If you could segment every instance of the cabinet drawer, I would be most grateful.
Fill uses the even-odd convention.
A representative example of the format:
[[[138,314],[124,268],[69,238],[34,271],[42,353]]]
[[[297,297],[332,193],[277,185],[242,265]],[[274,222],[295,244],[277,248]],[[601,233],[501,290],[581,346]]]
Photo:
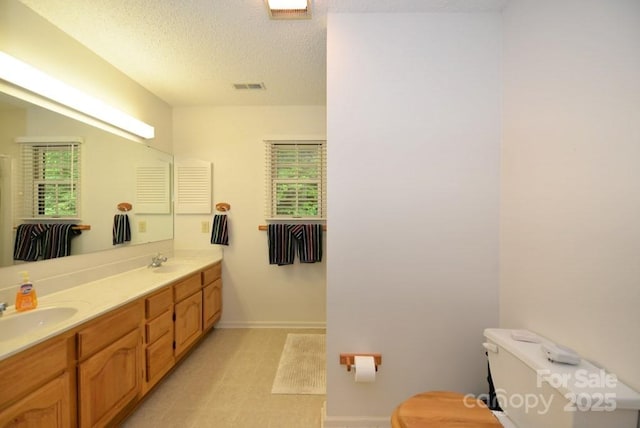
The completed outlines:
[[[146,319],[152,319],[159,315],[173,304],[173,298],[172,291],[171,287],[167,287],[161,291],[147,298],[145,302],[146,310]]]
[[[112,343],[134,329],[140,326],[143,319],[143,300],[138,300],[133,304],[124,308],[104,316],[92,322],[78,333],[78,358],[81,359],[88,357],[97,351]]]
[[[189,296],[193,294],[201,288],[201,282],[200,273],[197,273],[175,284],[174,287],[175,302],[178,302]]]
[[[167,371],[173,364],[174,359],[173,350],[173,333],[167,333],[154,343],[146,348],[146,365],[147,371],[146,378],[147,382],[152,382],[157,377]]]
[[[221,262],[214,265],[205,269],[202,273],[202,284],[205,285],[209,284],[221,277]]]
[[[168,308],[158,317],[151,321],[147,322],[146,327],[146,343],[149,344],[154,342],[166,333],[173,333],[173,312],[172,308]]]
[[[69,336],[55,338],[50,341],[20,353],[0,363],[0,406],[19,397],[26,392],[34,389],[48,380],[52,379],[56,374],[61,373],[67,368],[73,358],[73,351],[72,342]]]

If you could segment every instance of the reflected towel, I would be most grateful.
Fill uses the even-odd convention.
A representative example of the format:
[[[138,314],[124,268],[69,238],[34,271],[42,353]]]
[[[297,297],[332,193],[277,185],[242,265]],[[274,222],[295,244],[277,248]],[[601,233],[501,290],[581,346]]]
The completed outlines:
[[[215,244],[228,245],[228,234],[227,215],[223,214],[224,215],[214,215],[213,222],[212,232],[211,237],[211,244]]]
[[[280,224],[269,224],[267,232],[268,236],[269,264],[286,265],[293,264],[295,255],[295,248],[292,233],[291,235],[290,225]]]
[[[46,232],[45,232],[42,245],[43,250],[42,255],[42,259],[54,259],[60,257],[71,256],[71,238],[81,234],[81,230],[74,229],[75,224],[49,224]]]
[[[36,261],[43,254],[42,241],[46,227],[44,224],[22,224],[17,227],[14,245],[14,260],[29,261]]]
[[[18,226],[16,233],[16,237],[14,247],[14,260],[31,261],[35,261],[39,259],[49,259],[68,256],[71,255],[71,239],[75,236],[81,234],[81,230],[74,229],[74,224],[23,224]]]
[[[73,228],[77,225],[69,224],[53,224],[47,225],[47,229],[44,234],[42,243],[43,251],[43,259],[49,259],[68,256],[71,255],[71,242],[72,238],[82,233],[81,230],[75,229]]]
[[[124,242],[131,241],[131,232],[129,220],[127,214],[116,214],[114,217],[113,228],[112,232],[113,238],[113,245],[123,244]]]

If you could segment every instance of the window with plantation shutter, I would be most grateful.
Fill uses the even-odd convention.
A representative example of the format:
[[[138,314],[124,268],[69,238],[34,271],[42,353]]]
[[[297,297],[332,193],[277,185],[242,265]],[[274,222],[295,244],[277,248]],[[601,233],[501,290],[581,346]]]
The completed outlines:
[[[80,215],[80,157],[81,139],[77,137],[49,137],[45,138],[20,138],[16,140],[21,146],[22,190],[22,219],[78,219]]]
[[[325,219],[326,215],[326,140],[300,141],[271,140],[267,142],[266,174],[267,178],[267,219]]]

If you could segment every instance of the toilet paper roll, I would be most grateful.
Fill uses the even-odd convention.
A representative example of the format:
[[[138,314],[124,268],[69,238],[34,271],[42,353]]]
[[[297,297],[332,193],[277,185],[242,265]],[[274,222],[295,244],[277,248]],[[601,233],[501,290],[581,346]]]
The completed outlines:
[[[370,382],[374,382],[375,380],[376,373],[374,357],[370,356],[355,356],[354,360],[355,364],[355,382],[362,383]]]

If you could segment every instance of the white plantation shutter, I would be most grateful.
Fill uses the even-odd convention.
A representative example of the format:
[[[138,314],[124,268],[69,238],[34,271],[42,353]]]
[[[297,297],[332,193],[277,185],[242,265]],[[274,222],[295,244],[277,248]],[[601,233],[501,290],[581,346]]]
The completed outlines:
[[[136,181],[136,202],[134,206],[136,213],[141,214],[166,214],[171,212],[170,199],[170,163],[159,161],[153,162],[140,162],[135,165]]]
[[[82,139],[78,137],[20,137],[15,140],[21,145],[21,176],[22,182],[20,187],[22,207],[19,208],[22,219],[79,219],[80,213],[80,167],[81,163],[80,150]]]
[[[266,215],[267,219],[326,219],[326,140],[305,140],[301,141],[279,140],[268,140],[266,154],[266,178],[267,182]]]
[[[212,170],[210,162],[195,160],[175,161],[175,202],[177,214],[210,214],[212,209]]]

